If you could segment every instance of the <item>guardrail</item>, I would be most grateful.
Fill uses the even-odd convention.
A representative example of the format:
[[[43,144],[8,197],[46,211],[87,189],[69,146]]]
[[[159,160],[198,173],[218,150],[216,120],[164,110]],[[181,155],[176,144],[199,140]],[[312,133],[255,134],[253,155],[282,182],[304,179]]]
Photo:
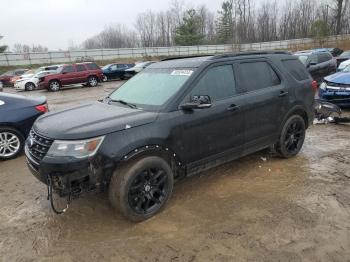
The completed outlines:
[[[260,50],[291,50],[327,46],[332,46],[336,47],[341,42],[346,41],[350,41],[350,34],[348,35],[338,35],[325,38],[319,41],[309,38],[256,43],[241,44],[219,45],[182,46],[162,47],[129,48],[109,49],[99,49],[68,51],[56,51],[36,53],[4,53],[0,54],[0,66],[30,65],[33,64],[55,64],[76,62],[90,60],[98,61],[119,59],[151,57],[174,56],[205,54],[212,54],[233,52],[237,51]]]

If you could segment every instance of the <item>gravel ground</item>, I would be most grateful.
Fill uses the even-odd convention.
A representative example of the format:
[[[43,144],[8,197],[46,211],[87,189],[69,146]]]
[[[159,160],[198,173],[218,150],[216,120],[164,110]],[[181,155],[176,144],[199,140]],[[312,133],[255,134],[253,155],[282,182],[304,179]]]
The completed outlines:
[[[275,158],[267,152],[263,151],[192,177],[184,179],[176,184],[173,196],[165,210],[154,218],[142,223],[132,224],[111,209],[106,194],[92,194],[74,201],[66,214],[58,216],[52,212],[46,199],[46,187],[35,179],[26,168],[24,155],[12,161],[0,162],[0,261],[328,261],[350,261],[350,125],[313,125],[308,131],[304,147],[298,156],[287,160]],[[36,91],[22,94],[29,95],[46,95],[52,111],[88,101],[93,101],[111,92],[121,82],[109,82],[94,88],[74,88],[55,93]],[[5,92],[15,92],[6,87]]]

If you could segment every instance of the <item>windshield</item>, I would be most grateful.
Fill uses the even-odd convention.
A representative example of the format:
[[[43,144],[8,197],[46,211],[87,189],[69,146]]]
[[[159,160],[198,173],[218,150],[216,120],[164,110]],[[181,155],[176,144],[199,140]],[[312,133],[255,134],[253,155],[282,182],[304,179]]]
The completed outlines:
[[[112,64],[107,64],[109,65],[104,65],[106,66],[102,67],[102,70],[104,70],[108,69],[111,65]]]
[[[345,67],[342,72],[350,72],[350,65],[349,65]]]
[[[176,94],[193,72],[193,70],[189,69],[184,70],[178,69],[148,69],[136,75],[111,94],[109,98],[113,100],[121,100],[128,103],[135,104],[138,108],[151,109],[157,109],[166,103],[172,96]]]
[[[153,62],[141,62],[143,63],[139,63],[134,66],[136,67],[142,67],[147,66]]]
[[[308,58],[308,56],[306,55],[298,55],[299,60],[305,65],[306,65]]]
[[[349,57],[350,55],[350,51],[346,51],[344,52],[339,56],[342,57]]]

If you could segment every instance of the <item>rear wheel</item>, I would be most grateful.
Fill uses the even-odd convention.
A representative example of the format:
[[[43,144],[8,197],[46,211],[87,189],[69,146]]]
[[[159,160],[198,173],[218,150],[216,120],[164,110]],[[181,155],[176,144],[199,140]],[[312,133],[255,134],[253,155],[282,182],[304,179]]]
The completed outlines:
[[[56,80],[54,80],[50,82],[49,85],[49,91],[55,92],[60,90],[61,86],[60,82]]]
[[[131,220],[137,222],[145,220],[151,217],[160,211],[165,205],[171,196],[173,187],[173,174],[169,165],[162,158],[156,157],[146,157],[136,161],[132,162],[121,168],[116,170],[111,180],[109,187],[109,198],[112,205],[126,217]]]
[[[17,130],[13,128],[7,127],[0,127],[0,160],[5,160],[12,159],[16,157],[22,152],[24,143],[24,138],[22,134]]]
[[[97,86],[98,82],[98,81],[97,77],[94,76],[90,76],[88,79],[88,84],[90,87],[94,87]]]
[[[286,158],[292,157],[298,154],[302,147],[304,142],[305,136],[305,122],[303,118],[299,115],[293,115],[286,121],[284,125],[278,142],[276,146],[276,150],[279,156]]]
[[[32,91],[36,88],[35,87],[34,83],[30,82],[29,82],[25,84],[25,90],[28,91]]]

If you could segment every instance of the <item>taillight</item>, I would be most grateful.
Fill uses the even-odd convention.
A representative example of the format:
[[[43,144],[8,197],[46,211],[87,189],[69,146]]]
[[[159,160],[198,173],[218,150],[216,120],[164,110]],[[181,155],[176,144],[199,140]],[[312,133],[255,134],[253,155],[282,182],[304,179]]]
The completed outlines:
[[[313,80],[311,86],[313,90],[317,90],[318,88],[318,86],[317,81]]]
[[[39,105],[35,107],[37,111],[38,110],[40,112],[45,113],[49,111],[48,106],[47,104],[41,104],[43,105]]]

